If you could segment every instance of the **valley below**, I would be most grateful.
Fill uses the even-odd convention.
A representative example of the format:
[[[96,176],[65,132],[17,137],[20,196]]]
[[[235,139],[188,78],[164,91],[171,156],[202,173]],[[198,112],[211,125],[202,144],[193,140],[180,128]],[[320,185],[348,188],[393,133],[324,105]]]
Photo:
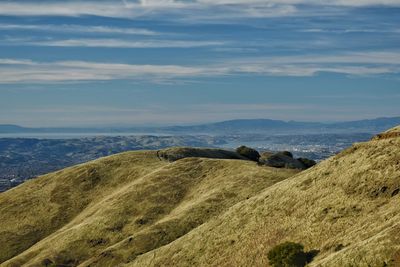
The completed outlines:
[[[0,192],[7,190],[29,179],[54,171],[102,157],[133,150],[151,150],[183,146],[234,149],[242,145],[252,147],[260,151],[291,151],[296,157],[304,157],[319,161],[329,157],[348,147],[355,142],[366,141],[372,137],[373,133],[295,134],[289,135],[282,134],[278,135],[266,134],[202,135],[137,135],[117,136],[113,135],[91,136],[80,136],[60,133],[56,135],[42,134],[28,135],[18,138],[0,138]]]

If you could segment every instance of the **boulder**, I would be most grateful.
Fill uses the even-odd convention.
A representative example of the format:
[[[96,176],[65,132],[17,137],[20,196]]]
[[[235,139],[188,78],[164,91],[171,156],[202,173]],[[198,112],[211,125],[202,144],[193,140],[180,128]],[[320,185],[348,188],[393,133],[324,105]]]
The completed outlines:
[[[252,148],[244,146],[241,146],[237,148],[236,151],[238,154],[250,160],[258,162],[260,157],[260,155],[258,151]]]
[[[220,149],[202,148],[182,147],[175,147],[173,148],[169,148],[157,151],[157,154],[160,159],[166,160],[172,162],[182,159],[192,157],[210,158],[221,159],[234,159],[249,160],[244,157],[233,151],[226,150]]]
[[[260,158],[260,164],[272,167],[278,168],[299,169],[303,169],[301,170],[307,169],[315,165],[316,163],[315,161],[308,159],[304,158],[294,159],[292,153],[285,151],[282,152],[273,153],[269,152],[264,152]]]
[[[304,158],[298,158],[297,160],[301,162],[306,168],[309,168],[315,165],[316,165],[316,161],[310,159]]]

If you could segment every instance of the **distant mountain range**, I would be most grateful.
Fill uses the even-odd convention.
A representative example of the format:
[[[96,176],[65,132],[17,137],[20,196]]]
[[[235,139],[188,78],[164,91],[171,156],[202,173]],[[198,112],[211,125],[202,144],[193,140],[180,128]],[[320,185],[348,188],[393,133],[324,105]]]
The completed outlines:
[[[177,126],[164,128],[165,131],[176,132],[210,133],[259,133],[263,132],[272,133],[281,133],[293,131],[297,133],[302,132],[300,133],[310,132],[314,133],[327,132],[371,132],[373,133],[382,131],[400,124],[400,117],[393,117],[389,118],[378,118],[374,119],[332,123],[310,122],[287,121],[266,119],[248,119],[232,120],[214,123],[190,126]]]
[[[214,123],[185,126],[151,127],[115,127],[93,128],[29,128],[16,125],[0,125],[0,133],[80,133],[145,133],[188,134],[238,134],[261,133],[275,133],[279,134],[286,133],[320,133],[327,132],[331,133],[336,132],[367,132],[376,133],[400,124],[400,117],[391,117],[389,118],[380,118],[364,120],[330,123],[289,121],[266,119],[241,119],[218,122]]]

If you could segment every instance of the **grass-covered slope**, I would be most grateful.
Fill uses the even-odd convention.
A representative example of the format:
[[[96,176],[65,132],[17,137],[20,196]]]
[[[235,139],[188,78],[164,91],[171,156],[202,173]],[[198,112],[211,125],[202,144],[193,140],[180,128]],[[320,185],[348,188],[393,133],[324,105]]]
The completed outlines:
[[[265,189],[257,195],[233,206],[224,213],[212,219],[176,241],[140,256],[126,265],[130,266],[268,266],[267,253],[272,247],[285,241],[292,241],[304,244],[307,250],[321,250],[309,266],[400,266],[400,145],[399,128],[394,128],[383,137],[364,143],[357,144],[336,156],[319,164],[315,167]]]
[[[400,128],[394,128],[365,143],[359,143],[337,155],[303,172],[259,166],[256,162],[234,159],[220,159],[222,151],[182,149],[126,153],[102,159],[44,176],[0,195],[0,240],[2,247],[0,254],[2,266],[39,266],[55,264],[63,266],[268,266],[267,254],[273,247],[286,241],[302,243],[307,250],[320,250],[309,266],[400,266]]]
[[[129,183],[138,179],[158,168],[166,164],[155,157],[153,152],[139,152],[137,153],[126,153],[70,168],[29,181],[18,187],[0,194],[0,241],[1,245],[0,254],[0,262],[17,255],[27,249],[32,245],[61,228],[75,218],[84,210],[125,186]]]
[[[4,193],[0,193],[0,260],[2,266],[41,266],[55,264],[61,266],[89,265],[94,266],[117,266],[124,263],[134,262],[137,256],[153,251],[176,240],[221,214],[239,202],[251,198],[266,188],[295,174],[297,171],[256,166],[255,162],[243,160],[215,159],[221,157],[221,150],[194,151],[199,155],[206,154],[207,158],[183,158],[174,162],[170,162],[160,157],[165,151],[130,152],[112,156],[43,176]],[[174,151],[179,153],[188,149],[167,150],[169,156]]]

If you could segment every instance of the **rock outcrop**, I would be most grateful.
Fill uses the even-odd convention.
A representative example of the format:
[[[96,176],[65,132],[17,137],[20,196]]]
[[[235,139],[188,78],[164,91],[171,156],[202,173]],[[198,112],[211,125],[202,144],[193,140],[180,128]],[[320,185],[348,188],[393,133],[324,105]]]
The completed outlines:
[[[224,159],[234,159],[249,160],[244,157],[233,151],[226,150],[220,149],[202,148],[182,147],[176,147],[174,148],[169,148],[157,151],[157,154],[160,159],[166,160],[170,162],[173,162],[181,159],[195,157],[203,158]]]
[[[301,170],[307,169],[315,165],[317,163],[314,161],[309,159],[303,158],[301,158],[295,159],[291,153],[287,151],[283,151],[283,152],[274,153],[268,152],[263,153],[260,159],[260,164],[272,167],[278,168],[299,169],[303,169]]]

